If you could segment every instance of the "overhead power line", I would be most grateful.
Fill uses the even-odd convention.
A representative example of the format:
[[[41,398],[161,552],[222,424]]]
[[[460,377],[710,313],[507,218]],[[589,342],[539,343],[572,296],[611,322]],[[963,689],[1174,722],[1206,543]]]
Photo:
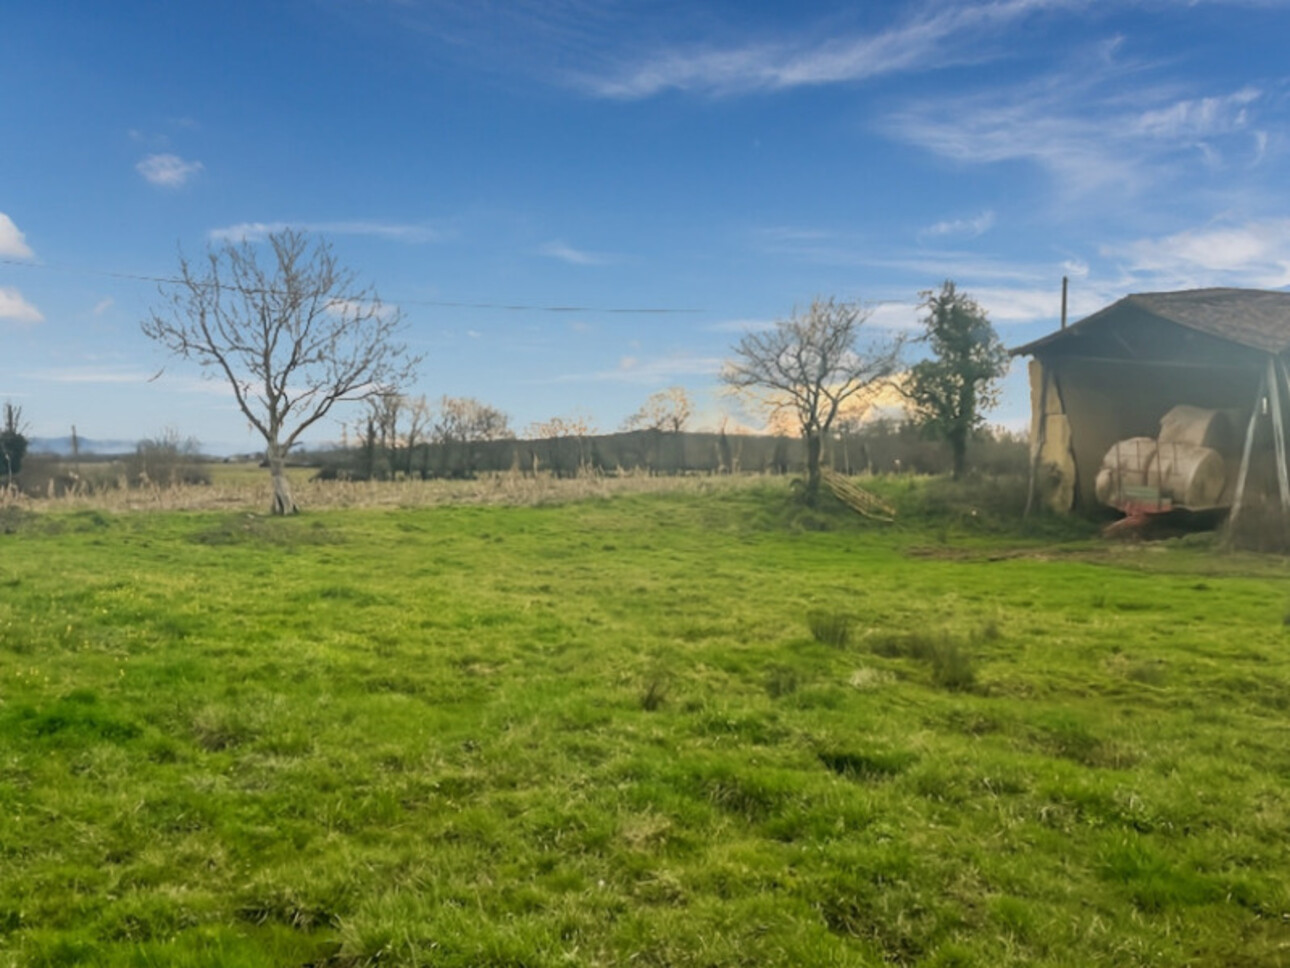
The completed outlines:
[[[606,307],[567,305],[548,305],[416,299],[397,299],[382,296],[382,301],[401,306],[427,306],[431,307],[569,313],[639,314],[644,315],[699,314],[706,310],[695,308],[652,307]],[[150,282],[165,285],[187,285],[186,281],[178,277],[160,276],[39,263],[10,258],[0,258],[0,264],[116,279]]]

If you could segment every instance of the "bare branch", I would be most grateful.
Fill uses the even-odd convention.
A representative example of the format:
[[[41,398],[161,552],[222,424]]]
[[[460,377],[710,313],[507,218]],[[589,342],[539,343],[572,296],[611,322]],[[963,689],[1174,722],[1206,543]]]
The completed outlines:
[[[728,363],[722,378],[731,387],[754,394],[770,412],[792,409],[808,447],[808,499],[813,500],[818,490],[821,445],[845,401],[894,374],[902,345],[898,338],[876,340],[862,350],[857,347],[861,330],[871,312],[858,304],[816,298],[805,313],[795,313],[789,319],[778,322],[771,331],[746,334],[734,348],[735,358]]]
[[[291,228],[268,237],[274,263],[268,268],[260,265],[256,248],[248,241],[209,250],[200,272],[181,253],[178,285],[160,290],[162,306],[142,322],[143,333],[174,354],[226,379],[241,411],[264,439],[275,482],[275,511],[295,510],[281,468],[286,453],[304,431],[325,417],[337,403],[388,396],[412,380],[418,359],[397,339],[403,325],[399,311],[385,307],[372,289],[357,286],[353,273],[339,265],[330,245]]]

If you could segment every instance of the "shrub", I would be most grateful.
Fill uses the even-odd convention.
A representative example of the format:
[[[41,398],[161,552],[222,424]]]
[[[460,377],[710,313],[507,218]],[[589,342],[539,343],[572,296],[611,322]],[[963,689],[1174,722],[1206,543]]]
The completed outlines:
[[[131,484],[150,484],[168,487],[183,484],[197,484],[206,485],[211,483],[210,475],[200,462],[200,447],[195,437],[181,438],[176,430],[167,427],[158,437],[144,439],[137,445],[135,453],[126,459],[126,471]]]

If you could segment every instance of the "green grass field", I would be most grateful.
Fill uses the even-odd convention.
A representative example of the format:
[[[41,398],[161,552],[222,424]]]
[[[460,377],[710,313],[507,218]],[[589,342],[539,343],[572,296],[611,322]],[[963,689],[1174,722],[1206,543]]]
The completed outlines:
[[[1214,554],[1185,542],[1117,549],[1054,527],[1028,535],[963,511],[880,527],[849,516],[791,511],[786,487],[761,485],[543,506],[325,510],[285,521],[234,512],[7,515],[0,526],[0,965],[982,965],[1282,965],[1290,962],[1290,592],[1284,560]]]

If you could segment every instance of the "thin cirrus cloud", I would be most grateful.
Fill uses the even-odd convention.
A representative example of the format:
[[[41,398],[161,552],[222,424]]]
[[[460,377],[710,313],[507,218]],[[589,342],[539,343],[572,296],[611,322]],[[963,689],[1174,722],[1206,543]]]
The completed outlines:
[[[362,220],[342,220],[315,222],[244,222],[211,230],[207,235],[213,242],[263,242],[269,235],[290,229],[332,235],[346,235],[369,236],[412,243],[440,241],[446,236],[441,230],[421,223],[397,223]]]
[[[136,170],[150,183],[159,187],[173,189],[181,187],[204,168],[202,162],[186,160],[177,155],[168,153],[148,154],[136,164]]]
[[[325,306],[326,313],[334,318],[347,320],[362,319],[371,319],[386,320],[395,318],[400,314],[399,306],[375,298],[371,299],[334,299]]]
[[[583,373],[564,374],[543,382],[566,383],[591,382],[616,382],[647,385],[660,385],[688,377],[715,377],[720,371],[725,362],[724,358],[678,354],[643,360],[634,356],[622,356],[614,369]]]
[[[703,47],[673,47],[606,74],[570,77],[572,84],[593,96],[624,100],[645,99],[669,90],[727,96],[858,81],[885,75],[977,61],[990,57],[988,42],[1002,27],[1041,11],[1084,6],[1084,0],[996,0],[980,3],[930,7],[892,27],[875,32],[821,40],[812,38]]]
[[[561,261],[571,265],[584,266],[591,266],[604,265],[613,261],[613,257],[605,254],[578,249],[558,240],[553,240],[542,245],[538,251],[541,255]]]
[[[131,365],[99,364],[64,366],[33,371],[23,375],[29,379],[59,384],[118,386],[142,386],[160,380],[170,388],[185,392],[231,398],[232,392],[228,383],[221,379],[206,379],[202,377],[172,376],[163,371],[150,372]]]
[[[110,385],[147,383],[151,374],[135,367],[109,366],[72,366],[41,370],[26,374],[31,379],[64,384],[103,384]]]
[[[19,259],[29,259],[34,258],[34,253],[26,241],[24,234],[7,214],[0,212],[0,256]]]
[[[1179,97],[1174,89],[1143,86],[1126,95],[1120,71],[1112,69],[1097,78],[1075,73],[1055,75],[1029,85],[914,103],[889,115],[883,124],[889,135],[951,160],[971,164],[1029,162],[1046,172],[1067,196],[1086,196],[1105,189],[1123,196],[1159,186],[1165,178],[1201,166],[1220,169],[1231,156],[1256,164],[1266,147],[1266,136],[1257,126],[1256,110],[1264,93],[1248,85],[1230,93],[1195,98]]]
[[[984,234],[994,226],[996,218],[994,211],[986,210],[971,218],[948,220],[944,220],[929,226],[920,233],[920,237],[962,237],[975,238]]]

